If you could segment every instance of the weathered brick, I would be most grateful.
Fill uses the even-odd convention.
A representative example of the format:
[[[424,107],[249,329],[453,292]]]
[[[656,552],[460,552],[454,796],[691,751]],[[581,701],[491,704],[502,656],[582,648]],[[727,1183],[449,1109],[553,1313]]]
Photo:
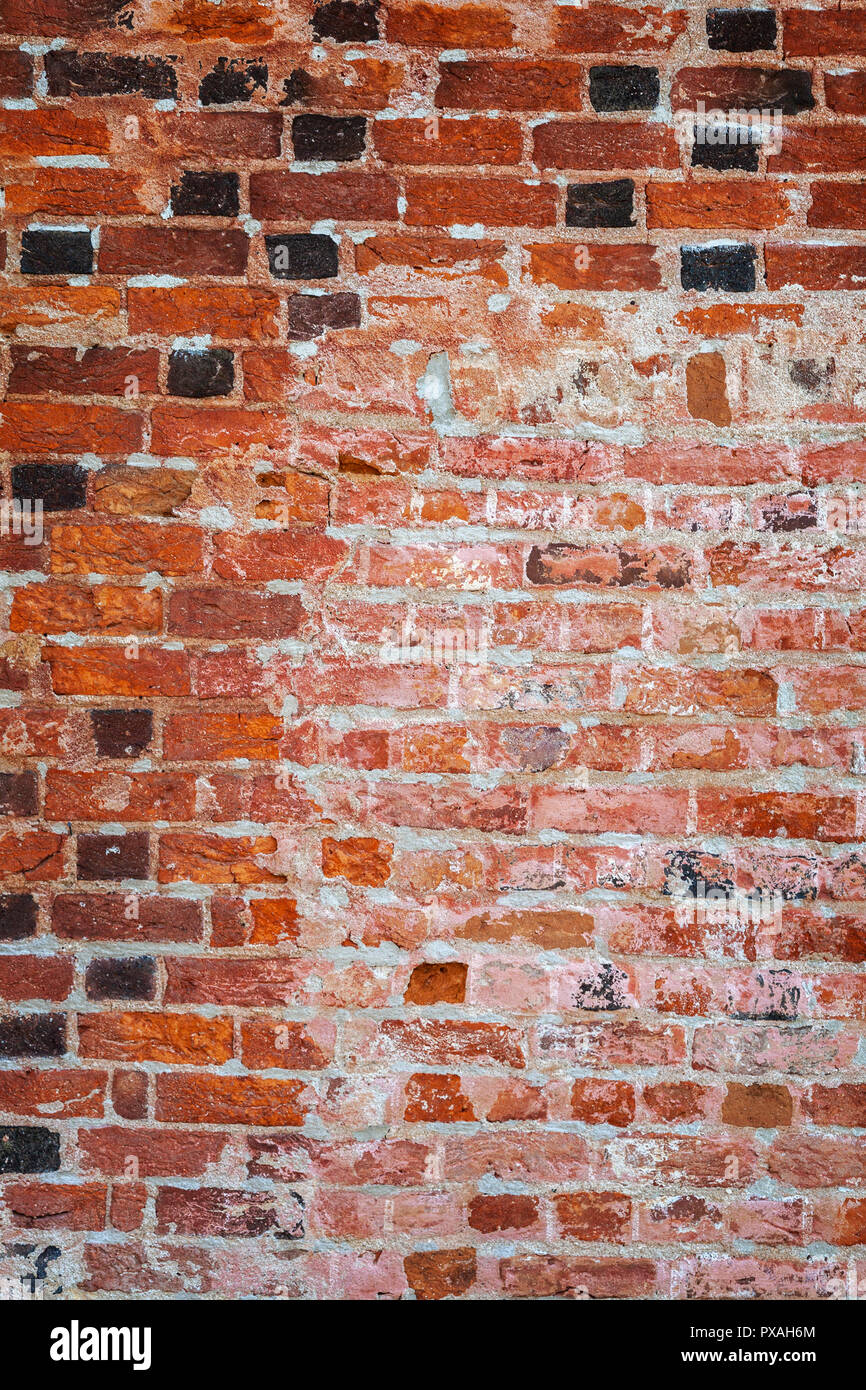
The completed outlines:
[[[156,56],[140,57],[94,52],[52,50],[45,54],[45,66],[49,94],[53,96],[71,96],[96,97],[136,94],[156,100],[173,98],[177,93],[177,78],[175,70],[169,61]]]

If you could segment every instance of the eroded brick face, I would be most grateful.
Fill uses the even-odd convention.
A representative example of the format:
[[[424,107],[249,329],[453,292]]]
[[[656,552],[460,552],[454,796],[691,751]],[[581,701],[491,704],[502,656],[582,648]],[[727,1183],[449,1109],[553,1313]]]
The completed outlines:
[[[0,8],[0,150],[3,167],[2,647],[0,651],[0,1179],[3,1276],[16,1276],[16,1242],[50,1245],[65,1290],[81,1295],[315,1299],[844,1297],[865,1248],[866,701],[866,359],[866,7],[415,0],[200,4],[187,0],[10,0]]]

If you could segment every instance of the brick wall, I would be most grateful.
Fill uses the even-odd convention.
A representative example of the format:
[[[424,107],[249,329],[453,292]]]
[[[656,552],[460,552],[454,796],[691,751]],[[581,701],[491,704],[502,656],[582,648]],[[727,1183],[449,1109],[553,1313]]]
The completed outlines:
[[[866,689],[866,357],[866,7],[722,9],[680,5],[257,0],[0,0],[0,150],[4,170],[2,602],[0,991],[0,1158],[4,1279],[34,1267],[50,1292],[307,1298],[838,1296],[866,1274],[864,704]]]

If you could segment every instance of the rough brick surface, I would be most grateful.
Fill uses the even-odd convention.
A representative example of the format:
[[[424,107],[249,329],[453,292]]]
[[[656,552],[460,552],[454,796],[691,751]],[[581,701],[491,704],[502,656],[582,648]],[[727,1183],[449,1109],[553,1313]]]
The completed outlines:
[[[866,1261],[866,729],[866,360],[866,7],[853,3],[759,8],[538,0],[295,0],[208,5],[189,0],[9,0],[0,6],[0,146],[5,184],[0,295],[3,618],[0,676],[0,1275],[17,1277],[20,1243],[38,1241],[62,1290],[89,1297],[401,1299],[841,1297]]]

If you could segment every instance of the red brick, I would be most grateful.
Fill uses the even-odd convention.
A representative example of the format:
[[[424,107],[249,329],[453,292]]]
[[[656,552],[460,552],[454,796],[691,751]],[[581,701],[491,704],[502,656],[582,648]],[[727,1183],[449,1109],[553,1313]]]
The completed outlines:
[[[650,53],[668,51],[686,30],[689,13],[685,10],[664,10],[654,6],[635,8],[594,2],[583,7],[557,6],[554,12],[555,42],[558,51],[599,54]]]
[[[118,1061],[150,1061],[199,1065],[209,1062],[219,1066],[232,1056],[232,1029],[230,1020],[204,1017],[186,1013],[174,1014],[166,1013],[133,1012],[78,1015],[80,1055]]]
[[[299,1126],[304,1124],[306,1111],[304,1103],[305,1082],[297,1080],[282,1080],[247,1077],[167,1074],[157,1078],[156,1118],[162,1121],[203,1123],[263,1127]]]
[[[469,121],[443,119],[434,122],[422,119],[378,120],[375,125],[374,140],[376,151],[386,163],[417,165],[506,165],[522,163],[522,132],[515,121],[474,119]]]
[[[415,0],[410,0],[406,4],[388,7],[385,32],[388,42],[443,49],[466,48],[509,48],[512,40],[512,23],[504,8],[482,4],[466,4],[456,8]]]
[[[679,167],[680,160],[679,149],[673,132],[659,125],[629,121],[607,122],[588,120],[543,122],[534,128],[534,161],[542,168],[586,170],[619,170],[674,169]]]
[[[110,456],[128,454],[140,449],[143,439],[142,418],[134,412],[104,407],[66,404],[61,407],[41,402],[5,402],[0,417],[0,449],[39,453],[75,455],[88,452]]]
[[[250,203],[252,215],[261,221],[271,222],[289,218],[308,220],[337,217],[349,221],[396,221],[398,186],[388,174],[343,172],[318,175],[265,170],[252,173],[250,181]]]
[[[10,1224],[14,1228],[76,1231],[101,1231],[105,1225],[107,1186],[99,1183],[58,1183],[17,1181],[4,1186],[3,1201]]]
[[[860,288],[866,278],[866,250],[857,246],[817,246],[811,243],[800,245],[768,245],[766,252],[766,272],[768,289],[773,290],[794,285],[810,290],[847,290]]]
[[[708,179],[681,184],[670,182],[650,182],[646,189],[648,228],[705,228],[768,229],[781,226],[792,217],[791,186],[769,181],[761,182],[726,181]]]
[[[407,211],[406,220],[409,225],[447,226],[457,223],[469,225],[478,222],[499,226],[518,226],[541,227],[554,225],[556,217],[556,190],[550,185],[535,185],[513,179],[482,177],[468,181],[461,177],[437,176],[439,177],[409,176],[406,180]]]
[[[563,290],[651,290],[662,288],[661,274],[655,258],[657,248],[645,244],[593,245],[590,249],[568,243],[538,243],[529,246],[530,272],[535,283],[552,285]]]
[[[156,350],[94,347],[80,353],[77,349],[13,345],[9,386],[10,394],[106,395],[122,397],[132,377],[136,380],[141,394],[157,392],[159,359]]]
[[[852,6],[844,10],[818,12],[808,9],[786,9],[783,13],[783,43],[786,57],[803,57],[833,55],[866,55],[866,39],[863,22],[866,17],[862,8]]]
[[[99,269],[102,274],[129,276],[152,274],[170,274],[178,276],[242,276],[246,269],[249,241],[243,232],[236,230],[208,231],[204,229],[130,226],[106,228],[101,234],[99,254]]]
[[[169,337],[210,335],[223,340],[249,339],[258,342],[278,337],[279,300],[270,291],[256,287],[230,286],[183,286],[169,290],[153,288],[130,288],[127,295],[130,331],[134,334],[161,334]]]

